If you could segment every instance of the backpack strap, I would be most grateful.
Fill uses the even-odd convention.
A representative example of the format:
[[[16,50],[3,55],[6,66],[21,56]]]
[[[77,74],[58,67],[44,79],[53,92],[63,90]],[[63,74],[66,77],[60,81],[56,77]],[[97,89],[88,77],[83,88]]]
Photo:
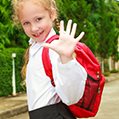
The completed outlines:
[[[44,47],[42,53],[42,60],[45,72],[48,77],[50,77],[52,85],[55,86],[53,78],[52,67],[52,66],[49,56],[49,48]],[[59,36],[57,35],[53,35],[53,36],[49,38],[46,42],[46,43],[50,43],[54,40],[58,40],[59,38]]]

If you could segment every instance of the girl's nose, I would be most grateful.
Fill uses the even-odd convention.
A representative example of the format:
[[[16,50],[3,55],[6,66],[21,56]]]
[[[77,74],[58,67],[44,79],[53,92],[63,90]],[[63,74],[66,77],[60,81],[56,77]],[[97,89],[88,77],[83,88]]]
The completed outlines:
[[[38,31],[38,29],[39,29],[37,25],[33,24],[31,26],[31,31],[34,32]]]

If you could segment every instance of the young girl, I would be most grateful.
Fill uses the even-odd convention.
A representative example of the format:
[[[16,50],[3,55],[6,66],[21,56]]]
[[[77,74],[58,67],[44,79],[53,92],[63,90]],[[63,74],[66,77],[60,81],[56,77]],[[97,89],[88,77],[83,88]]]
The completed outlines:
[[[55,40],[50,44],[45,43],[50,37],[56,34],[56,33],[53,28],[54,22],[57,18],[57,10],[56,5],[54,0],[13,0],[14,16],[14,20],[20,23],[22,26],[26,34],[30,39],[29,43],[30,43],[29,51],[26,56],[26,63],[23,69],[25,71],[26,68],[26,81],[28,101],[28,107],[30,119],[76,119],[73,115],[69,110],[67,106],[75,103],[82,97],[84,90],[87,74],[85,70],[76,60],[73,56],[75,47],[77,43],[82,38],[84,33],[83,32],[76,38],[74,38],[76,30],[76,23],[72,24],[72,20],[69,20],[65,31],[64,27],[64,23],[62,20],[60,23],[60,29],[59,34],[60,32],[59,40]],[[55,85],[55,86],[56,87],[52,86],[50,78],[47,76],[44,70],[42,62],[42,56],[41,58],[43,46],[44,47],[46,47],[50,48],[49,53],[50,59],[52,64],[52,68]]]

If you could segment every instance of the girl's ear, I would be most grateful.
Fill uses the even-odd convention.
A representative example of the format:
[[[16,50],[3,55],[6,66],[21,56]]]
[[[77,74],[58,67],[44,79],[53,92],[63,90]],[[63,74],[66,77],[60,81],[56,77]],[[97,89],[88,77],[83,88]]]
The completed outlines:
[[[57,14],[56,9],[52,8],[51,11],[50,16],[53,22],[57,17]]]

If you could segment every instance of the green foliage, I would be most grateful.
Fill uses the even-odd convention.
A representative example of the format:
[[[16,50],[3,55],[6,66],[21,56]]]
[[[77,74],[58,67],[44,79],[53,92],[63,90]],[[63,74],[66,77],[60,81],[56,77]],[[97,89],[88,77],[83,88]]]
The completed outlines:
[[[118,38],[117,40],[119,33],[119,27],[118,29],[119,22],[118,24],[117,20],[119,17],[119,10],[117,5],[113,0],[105,3],[103,0],[101,0],[100,3],[100,13],[101,17],[100,19],[99,34],[100,32],[99,36],[100,34],[99,45],[100,43],[99,48],[99,53],[102,58],[108,58],[110,56],[117,54],[118,40],[117,42]]]
[[[97,54],[103,58],[107,58],[112,55],[116,57],[115,59],[117,59],[118,54],[117,50],[118,44],[117,38],[119,34],[119,8],[117,2],[114,0],[74,0],[56,0],[58,5],[60,15],[59,13],[59,15],[60,21],[62,18],[65,22],[69,19],[71,19],[78,24],[78,29],[77,36],[81,31],[85,31],[85,36],[82,40],[81,42],[85,42],[91,49],[95,54]]]
[[[97,52],[103,59],[107,58],[111,56],[115,57],[116,60],[118,60],[118,50],[117,52],[118,47],[118,43],[119,29],[119,7],[116,1],[114,0],[86,0],[88,4],[92,5],[91,6],[91,9],[92,13],[90,19],[90,20],[94,26],[97,32],[96,31],[97,37],[97,44],[98,48]]]
[[[2,50],[4,51],[0,51],[0,96],[6,96],[12,94],[12,55],[11,57],[12,53],[16,53],[15,63],[16,83],[16,88],[17,92],[23,91],[23,89],[21,85],[22,80],[21,77],[20,70],[21,72],[22,63],[23,65],[22,59],[24,51],[24,49],[20,48],[8,48],[6,49]]]
[[[95,54],[97,54],[103,58],[103,59],[107,58],[111,56],[117,61],[119,60],[119,51],[117,51],[118,46],[118,42],[117,39],[119,35],[119,3],[114,0],[56,0],[57,2],[58,7],[59,11],[59,20],[64,19],[65,23],[70,19],[77,23],[77,27],[78,25],[76,36],[82,31],[84,31],[85,35],[81,42],[85,42]],[[28,38],[27,36],[26,36],[21,28],[17,28],[13,23],[12,18],[12,13],[11,0],[1,0],[0,3],[0,72],[0,96],[2,95],[6,95],[11,94],[12,90],[11,82],[12,76],[12,64],[11,53],[16,51],[17,55],[17,56],[15,60],[16,62],[16,72],[17,86],[17,90],[18,92],[22,90],[22,88],[20,84],[21,82],[21,77],[20,72],[22,64],[22,58],[24,50],[23,49],[13,48],[9,48],[12,47],[27,47],[28,43],[27,44]]]
[[[82,31],[86,32],[85,33],[85,37],[84,37],[81,42],[85,42],[91,49],[93,52],[99,54],[101,57],[106,58],[113,55],[114,55],[116,60],[118,55],[117,48],[117,38],[119,34],[119,8],[118,3],[119,3],[114,0],[65,0],[56,0],[58,6],[59,12],[59,20],[63,19],[66,23],[68,19],[71,19],[78,24],[77,27],[78,25],[76,36]],[[0,49],[3,49],[7,47],[17,47],[15,46],[22,47],[27,47],[28,43],[27,44],[28,39],[21,28],[18,29],[13,23],[12,18],[12,13],[11,0],[1,0],[0,3],[0,35]]]
[[[27,47],[27,38],[25,34],[24,34],[22,30],[20,30],[14,26],[12,18],[12,11],[11,4],[11,0],[1,0],[0,3],[0,49],[4,49],[6,47],[16,47],[16,45],[19,46],[23,47]]]
[[[109,76],[110,74],[110,72],[104,72],[104,76]]]
[[[97,41],[98,37],[98,34],[95,27],[94,26],[90,21],[87,21],[86,25],[87,23],[85,31],[86,35],[85,34],[85,39],[84,39],[81,41],[86,43],[89,48],[90,46],[90,48],[93,52],[95,55],[96,55],[98,47],[98,39]]]
[[[119,71],[119,70],[112,69],[114,70],[110,71],[112,73],[118,73]]]
[[[11,14],[10,15],[10,10],[8,9],[10,2],[11,1],[7,1],[7,3],[5,0],[1,0],[3,1],[0,1],[0,48],[4,48],[5,43],[6,44],[9,44],[10,43],[7,32],[7,28],[8,30],[11,26],[8,25],[8,23],[11,24],[11,22],[9,18]]]
[[[84,31],[85,20],[87,20],[90,14],[90,5],[86,5],[88,4],[84,1],[86,0],[79,0],[81,1],[77,0],[73,1],[75,0],[66,0],[68,1],[64,0],[57,0],[57,2],[59,10],[60,16],[59,14],[60,21],[62,18],[65,22],[69,20],[70,19],[71,19],[78,24],[79,28],[80,28],[79,31],[80,33],[83,29]]]
[[[74,0],[76,1],[72,0],[57,0],[57,2],[60,14],[59,17],[61,21],[62,18],[65,22],[65,23],[70,19],[72,19],[74,23],[75,22],[76,22],[78,27],[77,29],[77,33],[76,36],[79,35],[80,32],[83,31],[85,32],[85,36],[82,40],[81,42],[85,42],[91,49],[94,53],[97,51],[98,46],[97,39],[98,37],[96,29],[90,18],[92,14],[91,9],[91,4],[86,4],[88,3],[84,0]]]

